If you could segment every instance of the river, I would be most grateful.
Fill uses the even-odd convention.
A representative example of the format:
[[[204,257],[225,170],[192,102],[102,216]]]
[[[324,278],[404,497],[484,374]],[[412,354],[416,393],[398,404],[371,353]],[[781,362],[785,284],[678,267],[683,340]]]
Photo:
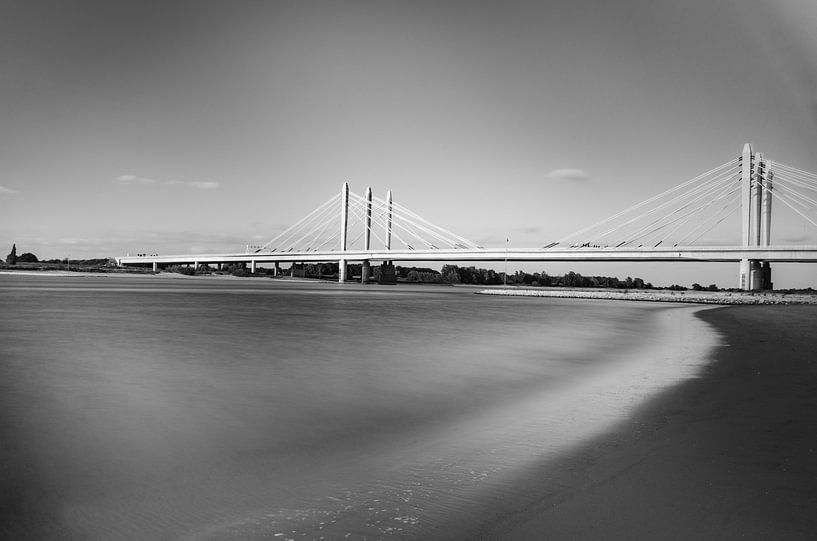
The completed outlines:
[[[625,302],[483,296],[466,287],[346,285],[278,280],[147,276],[31,276],[0,274],[0,532],[3,538],[68,539],[467,539],[471,525],[491,519],[491,499],[512,491],[520,469],[569,452],[587,438],[610,429],[645,398],[676,381],[694,375],[715,339],[703,323],[690,316],[698,307]]]

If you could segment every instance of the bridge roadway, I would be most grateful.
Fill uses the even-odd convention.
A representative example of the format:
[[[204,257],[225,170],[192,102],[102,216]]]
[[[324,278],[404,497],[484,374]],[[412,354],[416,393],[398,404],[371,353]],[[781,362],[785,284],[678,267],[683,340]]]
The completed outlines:
[[[592,247],[533,249],[515,249],[447,250],[428,249],[422,250],[367,250],[246,253],[128,256],[118,258],[118,264],[122,266],[173,265],[177,264],[260,263],[308,263],[345,261],[349,262],[376,261],[408,262],[421,261],[471,262],[492,261],[532,262],[549,261],[560,262],[583,261],[632,262],[644,261],[663,262],[737,262],[743,260],[753,260],[773,262],[817,262],[817,246],[707,247],[596,248]]]

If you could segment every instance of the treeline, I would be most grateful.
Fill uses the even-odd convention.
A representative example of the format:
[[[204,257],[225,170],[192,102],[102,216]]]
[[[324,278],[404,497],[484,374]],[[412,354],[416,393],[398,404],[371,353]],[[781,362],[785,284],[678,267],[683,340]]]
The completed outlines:
[[[11,251],[6,257],[4,261],[0,259],[0,263],[4,263],[7,266],[12,266],[21,265],[27,268],[50,269],[61,268],[67,266],[89,268],[112,267],[116,266],[115,260],[111,258],[73,259],[66,258],[41,260],[35,254],[28,252],[17,255],[16,244],[13,244]]]
[[[590,287],[640,289],[650,289],[654,286],[638,277],[634,278],[628,277],[623,280],[616,277],[602,276],[587,276],[571,271],[562,275],[551,275],[544,271],[531,273],[518,270],[506,277],[502,273],[498,273],[494,270],[471,267],[461,267],[454,265],[445,265],[440,272],[442,282],[482,285],[497,285],[501,284],[530,286],[535,287]]]
[[[473,266],[465,267],[454,265],[444,265],[440,271],[431,268],[395,266],[395,276],[399,282],[483,285],[504,285],[539,287],[610,288],[617,289],[654,289],[653,285],[638,277],[621,279],[608,276],[586,276],[572,271],[561,275],[551,275],[546,272],[529,273],[519,270],[506,276],[492,269],[477,268]],[[222,265],[221,271],[204,263],[196,269],[183,265],[175,265],[162,270],[176,272],[189,275],[219,273],[237,276],[252,276],[245,263]],[[321,263],[296,265],[294,272],[295,277],[323,279],[337,279],[339,264],[331,263]],[[351,279],[360,279],[362,272],[362,264],[347,264],[347,276]],[[371,281],[380,281],[381,267],[375,264],[371,266]],[[273,275],[273,269],[258,266],[254,276]],[[280,271],[284,276],[293,274],[292,269],[287,268]],[[682,290],[687,288],[673,284],[669,289]]]
[[[572,271],[562,275],[550,275],[546,272],[539,272],[529,273],[519,270],[507,275],[492,269],[478,268],[473,266],[465,267],[454,265],[444,265],[440,271],[428,268],[404,267],[396,267],[397,277],[409,282],[440,283],[482,285],[506,285],[541,287],[591,287],[641,289],[650,289],[654,286],[640,278],[627,277],[623,281],[616,277],[598,276],[585,276]]]

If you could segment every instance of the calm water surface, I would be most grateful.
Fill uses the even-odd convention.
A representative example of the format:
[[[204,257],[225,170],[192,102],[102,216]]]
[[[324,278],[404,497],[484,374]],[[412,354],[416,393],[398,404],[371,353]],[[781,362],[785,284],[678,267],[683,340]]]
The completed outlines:
[[[298,539],[467,538],[458,525],[487,517],[484,494],[514,490],[506,483],[520,467],[575,445],[591,428],[610,426],[615,416],[597,389],[604,388],[612,405],[637,400],[633,391],[666,382],[613,377],[671,337],[684,345],[693,331],[678,324],[671,314],[690,308],[666,308],[650,304],[481,296],[469,289],[306,284],[265,279],[231,280],[146,277],[57,277],[0,275],[0,532],[3,538],[62,539]]]

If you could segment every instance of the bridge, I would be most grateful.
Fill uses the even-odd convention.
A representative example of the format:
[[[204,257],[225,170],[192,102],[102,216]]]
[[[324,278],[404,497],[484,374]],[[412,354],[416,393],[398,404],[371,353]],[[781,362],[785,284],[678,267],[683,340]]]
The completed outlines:
[[[218,265],[244,263],[255,273],[257,264],[272,263],[277,273],[281,263],[295,264],[338,262],[340,283],[348,279],[348,263],[362,263],[362,282],[372,279],[372,263],[381,263],[381,275],[394,275],[394,262],[439,261],[451,262],[468,261],[558,262],[581,261],[633,262],[736,262],[739,266],[739,288],[746,290],[771,289],[771,264],[778,262],[817,262],[817,245],[794,245],[772,244],[772,203],[778,205],[817,228],[817,174],[768,160],[747,143],[739,156],[675,187],[572,234],[537,248],[486,248],[433,224],[393,200],[391,192],[383,199],[375,197],[369,187],[363,196],[350,192],[348,183],[344,183],[341,191],[264,245],[241,253],[181,255],[129,255],[118,258],[118,265],[149,266],[155,271],[171,265]],[[728,244],[712,244],[712,239],[726,237],[735,239]]]

